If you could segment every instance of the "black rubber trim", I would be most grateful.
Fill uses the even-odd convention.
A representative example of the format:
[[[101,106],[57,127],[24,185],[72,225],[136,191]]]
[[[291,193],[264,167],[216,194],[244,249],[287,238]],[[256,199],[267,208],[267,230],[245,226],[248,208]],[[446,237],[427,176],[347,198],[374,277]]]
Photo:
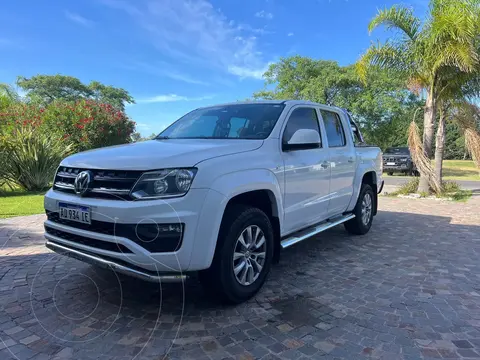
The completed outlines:
[[[121,253],[133,253],[132,251],[122,244],[109,242],[90,238],[82,236],[59,230],[53,228],[46,225],[44,226],[46,233],[57,237],[70,242],[91,247],[98,249],[114,252]]]

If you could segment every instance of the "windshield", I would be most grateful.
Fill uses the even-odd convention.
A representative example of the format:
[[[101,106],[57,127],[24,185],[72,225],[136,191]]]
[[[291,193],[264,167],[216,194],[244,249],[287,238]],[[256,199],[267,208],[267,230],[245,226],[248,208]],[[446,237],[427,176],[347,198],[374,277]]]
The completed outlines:
[[[232,105],[220,106],[198,109],[187,114],[174,123],[157,136],[157,139],[186,139],[190,138],[209,139],[264,139],[269,136],[280,116],[285,106],[284,104],[234,104]]]
[[[410,154],[409,149],[408,147],[400,147],[398,148],[388,148],[385,152],[385,154],[404,155],[408,155]]]

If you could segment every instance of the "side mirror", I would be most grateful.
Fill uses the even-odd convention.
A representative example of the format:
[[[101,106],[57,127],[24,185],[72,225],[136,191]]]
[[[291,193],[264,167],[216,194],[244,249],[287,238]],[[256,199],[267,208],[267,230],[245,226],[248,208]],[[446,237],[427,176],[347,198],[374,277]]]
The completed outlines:
[[[320,136],[318,132],[314,130],[310,129],[298,129],[292,136],[288,142],[284,143],[282,147],[284,151],[302,150],[320,148],[321,142]]]

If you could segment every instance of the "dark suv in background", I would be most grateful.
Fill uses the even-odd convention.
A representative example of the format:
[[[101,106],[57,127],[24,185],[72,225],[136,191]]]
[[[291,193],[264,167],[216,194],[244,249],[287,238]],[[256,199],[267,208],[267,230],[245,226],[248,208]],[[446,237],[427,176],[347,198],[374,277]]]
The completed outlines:
[[[395,173],[403,173],[407,175],[416,176],[418,175],[418,172],[413,161],[408,147],[393,147],[387,149],[383,154],[383,171],[389,175],[393,175]]]

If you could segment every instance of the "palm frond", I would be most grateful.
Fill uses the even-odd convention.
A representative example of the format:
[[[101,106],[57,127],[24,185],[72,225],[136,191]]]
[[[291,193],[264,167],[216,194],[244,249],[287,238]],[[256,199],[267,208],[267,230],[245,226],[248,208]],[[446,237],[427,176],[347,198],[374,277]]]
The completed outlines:
[[[415,40],[421,28],[421,20],[415,16],[412,9],[404,7],[392,6],[390,9],[379,10],[378,14],[373,18],[368,27],[370,33],[376,28],[382,25],[386,26],[387,29],[400,29],[410,40]]]
[[[446,42],[435,51],[436,55],[436,59],[432,67],[433,71],[436,71],[442,67],[447,66],[456,67],[461,71],[469,73],[474,71],[478,64],[479,59],[476,50],[469,44],[461,43],[451,41],[453,42]]]
[[[11,85],[3,83],[0,83],[0,96],[4,96],[11,100],[12,101],[19,101],[20,99],[20,97],[13,87]]]
[[[378,44],[372,44],[370,47],[355,65],[357,73],[362,80],[365,81],[369,70],[376,67],[388,70],[403,72],[410,66],[407,65],[410,60],[405,58],[406,53],[399,47],[387,42],[384,44],[376,43]]]

